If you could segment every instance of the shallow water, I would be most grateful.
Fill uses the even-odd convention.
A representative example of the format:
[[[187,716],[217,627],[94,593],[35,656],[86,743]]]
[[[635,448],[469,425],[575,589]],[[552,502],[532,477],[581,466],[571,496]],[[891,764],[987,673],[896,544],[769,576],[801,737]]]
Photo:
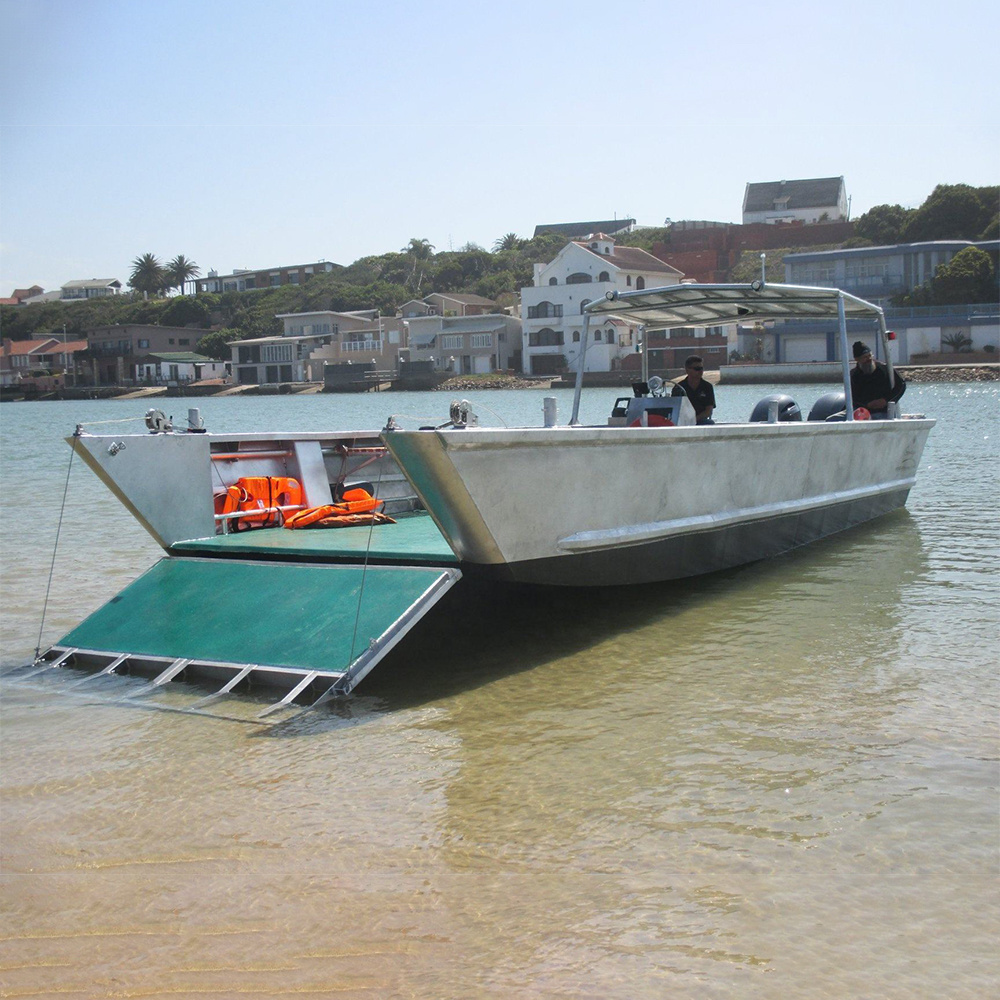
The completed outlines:
[[[73,688],[74,672],[3,681],[0,759],[2,898],[0,985],[6,996],[315,995],[398,997],[984,997],[1000,987],[998,691],[998,385],[971,384],[910,386],[903,409],[937,417],[907,510],[778,559],[699,580],[629,591],[533,592],[423,623],[348,701],[272,727],[156,712],[119,701],[137,682],[121,677]],[[147,403],[13,403],[0,407],[3,480],[3,665],[25,663],[36,646],[70,453],[59,438],[77,423],[141,415]],[[81,463],[73,467],[41,642],[51,643],[155,560],[160,551]],[[201,400],[210,430],[380,426],[390,412],[437,418],[448,397],[431,394]],[[541,423],[541,392],[473,395],[486,423]],[[719,387],[720,419],[743,418],[769,387]],[[615,390],[589,390],[582,416],[596,421],[609,411]],[[788,389],[806,409],[822,387]],[[231,712],[248,720],[258,706],[240,702]],[[191,700],[178,689],[161,696],[168,705]],[[570,393],[561,392],[560,416],[569,415]]]

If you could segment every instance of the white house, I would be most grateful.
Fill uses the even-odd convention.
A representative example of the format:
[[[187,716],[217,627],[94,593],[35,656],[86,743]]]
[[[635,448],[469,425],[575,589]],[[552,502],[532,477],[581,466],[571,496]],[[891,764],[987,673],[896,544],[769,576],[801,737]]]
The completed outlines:
[[[799,221],[806,223],[830,222],[846,220],[848,216],[848,203],[843,176],[824,178],[754,183],[747,183],[743,203],[742,218],[743,224],[788,222]]]
[[[624,291],[679,283],[683,273],[645,251],[635,247],[617,247],[613,238],[598,232],[584,240],[569,242],[550,263],[534,265],[534,286],[522,288],[523,366],[525,374],[548,375],[575,368],[580,349],[583,326],[583,306],[613,290]],[[619,321],[606,319],[591,325],[589,341],[585,356],[585,371],[613,371],[621,368],[623,358],[636,350],[637,329]]]
[[[116,279],[98,279],[94,278],[70,281],[61,286],[60,299],[64,301],[71,301],[103,297],[120,294],[122,287],[121,282]]]
[[[149,353],[135,362],[135,374],[137,381],[158,384],[165,384],[169,382],[186,382],[206,379],[223,378],[228,374],[229,364],[192,352]]]

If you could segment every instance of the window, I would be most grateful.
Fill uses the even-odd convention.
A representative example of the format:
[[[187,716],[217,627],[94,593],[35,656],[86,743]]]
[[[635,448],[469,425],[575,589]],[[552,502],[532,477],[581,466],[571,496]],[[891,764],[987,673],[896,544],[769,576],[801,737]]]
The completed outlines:
[[[280,286],[281,282],[279,274],[271,274],[269,277],[269,283],[271,287],[275,287]]]
[[[580,314],[584,314],[586,305],[592,300],[589,299],[582,299],[580,306]]]
[[[443,335],[440,339],[440,347],[443,349],[461,349],[464,343],[464,339],[462,335]]]
[[[493,343],[491,334],[472,334],[470,340],[470,344],[471,348],[491,348]]]
[[[137,344],[140,349],[149,349],[149,339],[138,339]]]
[[[627,287],[631,287],[632,285],[632,279],[631,275],[627,275],[626,278],[626,283]]]
[[[637,277],[635,286],[637,290],[641,290],[645,288],[645,282],[642,276]]]
[[[175,342],[174,338],[169,338],[168,340],[168,344],[170,345],[174,345],[176,343]]]
[[[581,336],[580,331],[573,331],[573,343],[579,343]]]
[[[600,330],[596,330],[594,333],[594,338],[595,342],[602,342],[602,334]]]
[[[181,338],[177,341],[179,345],[183,345],[190,346],[190,338]]]
[[[559,331],[555,331],[549,328],[546,328],[529,334],[529,346],[533,347],[554,346],[561,346],[564,342],[563,332]]]
[[[549,284],[550,286],[554,286],[558,284],[558,282],[557,278],[553,277],[549,279]]]
[[[288,344],[268,344],[263,346],[261,360],[269,363],[292,361],[292,345]]]
[[[589,283],[593,281],[592,277],[589,273],[577,272],[567,277],[566,284],[572,284]]]
[[[606,282],[610,281],[609,271],[602,271],[598,277],[598,282]]]
[[[548,301],[544,301],[534,306],[529,306],[528,311],[528,318],[538,318],[561,317],[563,314],[563,306],[560,304],[554,304]]]

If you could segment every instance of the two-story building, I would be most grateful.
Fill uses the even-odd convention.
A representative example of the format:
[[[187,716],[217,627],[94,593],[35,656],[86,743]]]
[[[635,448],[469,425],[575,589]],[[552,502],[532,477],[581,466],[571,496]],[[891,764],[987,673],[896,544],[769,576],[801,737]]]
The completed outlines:
[[[407,329],[408,359],[412,361],[430,361],[434,371],[449,371],[458,374],[486,374],[516,367],[521,348],[521,322],[518,318],[499,313],[484,313],[475,315],[453,316],[430,315],[402,320]]]
[[[135,359],[151,353],[193,351],[199,341],[208,331],[202,329],[138,324],[123,324],[93,328],[87,331],[88,351],[94,384],[124,384],[134,379]]]
[[[410,300],[404,303],[399,310],[399,315],[406,319],[424,316],[460,317],[494,313],[497,309],[497,302],[471,293],[449,292],[436,292],[429,294],[422,299]]]
[[[580,350],[583,327],[583,306],[610,291],[625,291],[678,283],[683,276],[681,272],[639,248],[616,246],[615,238],[599,232],[583,240],[569,242],[550,263],[534,265],[534,285],[522,289],[523,369],[529,375],[559,374],[576,366]],[[585,371],[607,372],[621,369],[624,358],[635,352],[638,341],[636,328],[611,318],[592,323],[585,358]]]
[[[933,278],[937,270],[962,250],[975,246],[995,256],[1000,252],[1000,241],[952,240],[788,254],[784,259],[786,283],[834,287],[878,304],[885,310],[886,320],[897,336],[894,346],[894,360],[904,363],[914,354],[940,353],[943,343],[956,336],[967,337],[973,349],[999,345],[998,316],[1000,306],[995,303],[918,307],[893,307],[890,298],[911,291]],[[774,362],[838,361],[838,341],[833,324],[801,321],[767,327],[765,341]],[[871,329],[855,325],[848,324],[852,333],[869,334]]]
[[[210,270],[205,277],[195,279],[196,293],[214,293],[250,291],[282,286],[303,284],[317,274],[332,272],[337,265],[325,260],[306,264],[283,266],[256,270],[252,269],[236,269],[232,274],[220,275],[214,270]]]
[[[75,379],[79,365],[79,359],[88,348],[86,340],[67,341],[53,337],[37,339],[15,341],[4,337],[0,359],[0,385],[11,385],[35,375],[68,376],[69,381]]]
[[[377,371],[395,371],[398,366],[398,352],[403,343],[404,331],[402,319],[382,317],[377,310],[340,312],[320,311],[277,315],[284,327],[282,335],[231,342],[234,379],[240,384],[255,384],[285,382],[323,382],[324,364],[331,363],[375,361]]]
[[[843,176],[823,178],[747,183],[743,201],[742,218],[743,224],[790,222],[800,221],[806,223],[835,222],[848,219],[848,200]]]

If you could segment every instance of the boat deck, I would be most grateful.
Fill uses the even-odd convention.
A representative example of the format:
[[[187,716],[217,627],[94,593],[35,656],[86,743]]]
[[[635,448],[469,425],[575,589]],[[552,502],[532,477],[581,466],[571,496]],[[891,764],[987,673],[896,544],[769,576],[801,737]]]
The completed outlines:
[[[334,529],[261,529],[176,543],[169,554],[42,655],[39,668],[74,666],[97,672],[94,676],[128,673],[152,678],[131,696],[146,699],[172,680],[203,679],[225,682],[206,702],[226,697],[239,688],[258,683],[288,690],[284,698],[261,713],[262,717],[297,700],[347,694],[463,574],[458,561],[431,518],[424,513],[401,516],[394,524]]]
[[[395,524],[378,525],[370,529],[364,526],[332,529],[287,529],[279,527],[253,530],[207,538],[186,540],[175,544],[171,550],[173,554],[222,557],[253,557],[257,559],[299,560],[333,562],[341,561],[417,565],[457,565],[457,558],[429,515],[420,513],[398,517]]]

